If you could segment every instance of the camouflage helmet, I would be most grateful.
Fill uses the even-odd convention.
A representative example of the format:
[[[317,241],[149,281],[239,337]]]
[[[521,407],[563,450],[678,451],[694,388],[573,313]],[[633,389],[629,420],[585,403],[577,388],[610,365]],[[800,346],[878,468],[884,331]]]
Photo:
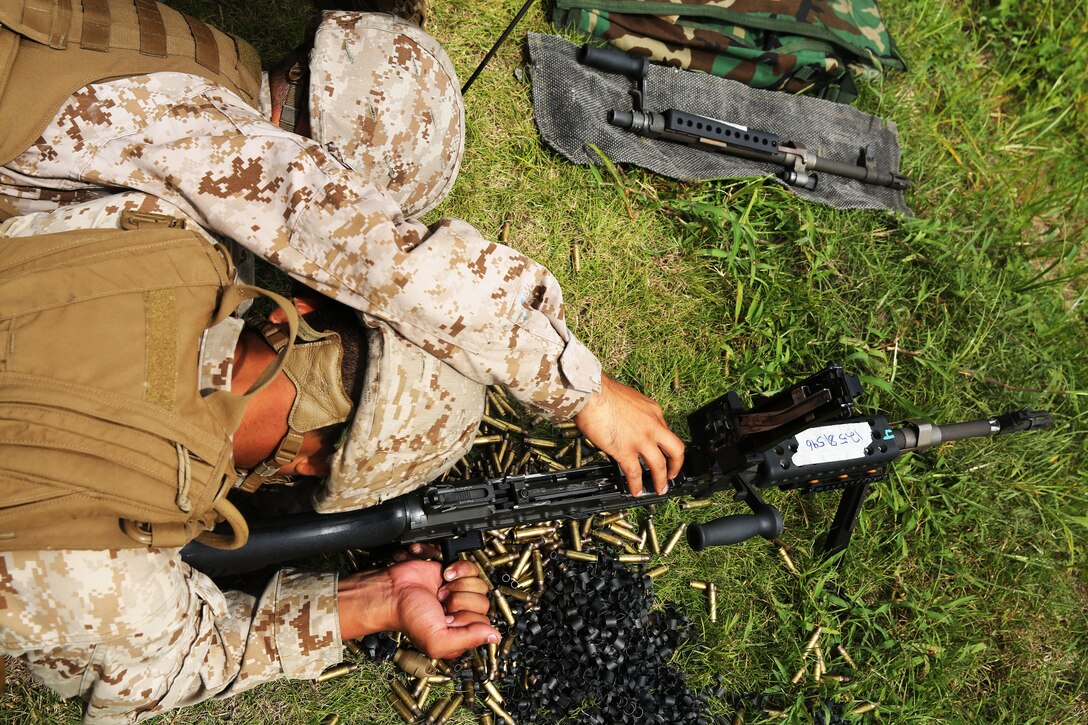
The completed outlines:
[[[434,208],[448,194],[459,169],[464,147],[464,108],[458,80],[449,58],[438,42],[419,27],[390,14],[326,11],[317,30],[310,59],[309,107],[313,138],[347,166],[358,171],[391,194],[408,216],[419,216]]]

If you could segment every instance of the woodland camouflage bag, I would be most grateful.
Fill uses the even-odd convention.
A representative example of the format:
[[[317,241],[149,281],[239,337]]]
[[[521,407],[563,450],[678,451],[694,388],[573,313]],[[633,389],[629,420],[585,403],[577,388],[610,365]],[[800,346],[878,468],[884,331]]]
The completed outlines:
[[[674,2],[640,2],[629,0],[557,0],[554,18],[555,26],[598,37],[625,51],[684,69],[699,70],[757,87],[794,92],[808,91],[841,102],[851,102],[856,96],[853,75],[878,73],[883,68],[905,70],[905,64],[885,27],[874,0],[685,0]]]

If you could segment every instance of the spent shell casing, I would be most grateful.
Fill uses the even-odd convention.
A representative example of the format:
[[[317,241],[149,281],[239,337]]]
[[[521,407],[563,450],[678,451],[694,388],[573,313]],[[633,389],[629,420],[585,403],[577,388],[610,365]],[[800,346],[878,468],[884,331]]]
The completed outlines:
[[[575,273],[579,273],[581,269],[581,243],[577,241],[571,243],[571,255],[572,271]]]
[[[574,520],[568,520],[568,528],[571,547],[574,551],[582,551],[582,540],[580,528],[578,522]]]
[[[653,555],[659,555],[661,552],[661,547],[657,535],[656,528],[653,517],[651,516],[646,519],[644,526],[647,537],[647,542],[649,546],[650,550]]]
[[[445,660],[437,659],[432,659],[431,661],[437,671],[446,676],[452,679],[455,675],[453,670]]]
[[[506,725],[515,725],[515,722],[512,716],[504,709],[500,703],[489,697],[484,699],[485,705],[494,712],[496,716],[503,720]]]
[[[826,664],[823,655],[822,649],[818,643],[814,647],[814,652],[816,659],[816,663],[819,668],[822,672],[826,672]]]
[[[859,715],[869,713],[875,711],[878,707],[880,703],[872,702],[863,702],[863,703],[852,709],[847,713],[851,715]]]
[[[614,523],[609,525],[609,530],[614,534],[619,537],[635,544],[639,544],[643,541],[640,536],[629,529],[616,523]]]
[[[668,539],[661,553],[664,557],[670,555],[682,536],[687,527],[687,523],[681,523],[675,532]]]
[[[475,707],[476,697],[475,681],[470,679],[465,681],[463,684],[464,700],[466,707],[471,710]]]
[[[557,449],[559,444],[556,441],[548,439],[533,437],[528,437],[524,439],[525,444],[532,447],[550,449]]]
[[[599,528],[603,528],[619,521],[624,517],[624,512],[620,511],[604,515],[597,519],[594,525]]]
[[[670,566],[663,564],[650,569],[646,572],[646,576],[653,579],[667,572]]]
[[[473,442],[473,446],[479,446],[500,443],[503,436],[496,434],[489,435],[477,436]]]
[[[806,656],[813,650],[817,643],[822,632],[822,626],[817,625],[814,629],[805,645],[803,653]]]
[[[426,682],[433,685],[436,684],[442,684],[450,682],[453,679],[449,676],[445,675],[432,675],[425,678]]]
[[[390,701],[394,709],[403,722],[410,724],[416,722],[417,716],[412,713],[409,707],[393,695]]]
[[[343,643],[345,647],[351,655],[356,656],[361,656],[362,650],[358,644],[353,640],[347,640]]]
[[[390,683],[393,693],[408,709],[413,717],[418,717],[422,715],[422,711],[416,703],[415,699],[411,694],[399,680],[395,678],[391,678]]]
[[[514,542],[521,543],[536,538],[540,538],[548,535],[556,531],[556,526],[536,526],[519,529],[515,529],[514,534]]]
[[[532,602],[533,597],[529,592],[518,589],[514,589],[503,585],[499,585],[498,590],[505,596],[526,603]]]
[[[422,683],[422,687],[417,694],[414,690],[413,692],[417,695],[415,700],[418,707],[422,709],[424,707],[433,687],[423,679]]]
[[[511,576],[515,579],[519,579],[523,576],[530,566],[532,550],[532,546],[526,546],[523,550],[517,560],[511,572]]]
[[[807,670],[807,665],[802,665],[802,667],[797,670],[791,678],[790,681],[791,684],[797,684],[804,676]]]
[[[707,590],[709,585],[705,582],[696,580],[689,582],[689,587],[693,589],[700,590]]]
[[[482,684],[482,686],[489,696],[500,704],[504,704],[505,700],[495,685],[493,681],[489,680],[485,680]]]
[[[733,718],[732,725],[744,725],[744,719],[745,711],[742,709],[737,712]]]
[[[710,583],[707,590],[708,594],[708,605],[710,620],[713,624],[717,622],[717,585],[713,583]]]
[[[515,561],[518,557],[517,553],[510,552],[491,559],[491,563],[492,567],[497,568]]]
[[[776,553],[790,573],[796,575],[800,575],[786,548],[782,547],[776,547]]]
[[[321,725],[339,725],[340,721],[339,715],[335,714],[329,714],[321,721]]]
[[[683,501],[680,505],[681,510],[691,510],[709,506],[714,502],[710,499],[698,499],[694,500]]]
[[[451,696],[450,695],[446,695],[438,699],[427,714],[426,721],[427,725],[435,725],[445,710],[445,708],[449,701]]]
[[[430,659],[421,653],[401,648],[396,651],[393,658],[393,662],[403,671],[407,674],[415,678],[425,678],[436,674],[436,671]]]
[[[484,713],[480,715],[479,721],[479,725],[494,725],[493,719],[489,713]]]
[[[617,560],[621,563],[648,563],[651,558],[649,554],[622,554],[617,556]]]
[[[610,544],[622,548],[624,545],[624,541],[617,536],[608,533],[599,529],[595,529],[590,532],[591,537],[592,537]]]
[[[857,666],[854,660],[841,644],[835,646],[833,651],[840,656],[852,669],[857,669]]]
[[[575,440],[574,459],[574,467],[578,468],[582,466],[583,452],[582,440],[579,438]]]
[[[509,626],[513,627],[516,621],[509,603],[505,596],[497,589],[492,592],[496,604],[503,618]]]
[[[447,704],[436,723],[436,725],[445,725],[456,713],[461,706],[464,700],[464,696],[460,693],[454,693]]]
[[[567,559],[590,562],[596,562],[599,560],[597,554],[579,551],[573,551],[565,549],[559,549],[558,553]]]
[[[359,665],[353,664],[341,664],[325,670],[317,676],[316,681],[323,682],[347,675],[357,670]]]
[[[488,643],[487,645],[488,665],[489,679],[493,680],[497,677],[498,667],[498,643]]]
[[[543,557],[539,548],[534,548],[532,558],[534,581],[537,591],[543,593],[545,581],[543,563]]]
[[[843,684],[851,682],[851,678],[847,676],[842,675],[823,673],[823,679],[831,680]]]

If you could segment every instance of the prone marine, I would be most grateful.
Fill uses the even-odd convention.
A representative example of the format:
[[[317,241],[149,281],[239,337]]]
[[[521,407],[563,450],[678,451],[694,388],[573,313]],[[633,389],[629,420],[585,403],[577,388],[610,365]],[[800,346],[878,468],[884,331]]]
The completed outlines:
[[[274,678],[312,678],[343,658],[342,642],[376,631],[402,631],[431,656],[449,656],[499,637],[487,618],[485,586],[472,565],[412,561],[348,576],[284,568],[256,594],[224,590],[179,559],[178,548],[193,537],[229,548],[244,539],[245,522],[225,496],[231,487],[248,491],[301,476],[323,477],[310,502],[319,513],[358,509],[424,484],[453,464],[470,445],[483,410],[485,385],[503,385],[529,409],[553,421],[570,419],[623,469],[633,494],[641,491],[644,464],[659,492],[680,469],[684,450],[654,402],[603,374],[598,360],[566,328],[560,287],[547,269],[456,219],[427,226],[416,219],[441,203],[457,176],[464,144],[464,109],[453,67],[440,45],[415,25],[385,13],[325,12],[308,53],[265,77],[248,44],[151,0],[0,0],[0,127],[0,217],[11,216],[0,228],[0,484],[0,651],[24,659],[33,675],[62,695],[84,700],[86,723],[133,722],[208,698],[230,696]],[[278,298],[247,283],[254,254],[299,282],[294,301]],[[238,312],[258,295],[275,299],[276,311],[243,324]],[[219,541],[209,528],[224,519],[235,535]]]

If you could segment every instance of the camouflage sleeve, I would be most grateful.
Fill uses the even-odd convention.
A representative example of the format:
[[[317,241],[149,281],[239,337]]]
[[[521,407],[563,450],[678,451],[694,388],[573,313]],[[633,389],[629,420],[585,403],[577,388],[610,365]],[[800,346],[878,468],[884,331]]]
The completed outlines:
[[[401,335],[480,383],[505,385],[531,408],[555,420],[571,417],[600,385],[600,363],[566,328],[560,287],[550,271],[508,247],[487,240],[465,222],[445,219],[429,228],[405,216],[387,194],[314,143],[278,128],[224,89],[186,74],[162,73],[87,86],[69,99],[37,144],[0,171],[6,187],[79,189],[81,185],[133,188],[167,199],[213,231],[236,240],[279,268],[330,297],[387,321]]]
[[[283,678],[312,678],[342,657],[336,601],[336,575],[278,571],[258,598],[239,592],[221,592],[209,579],[181,562],[176,550],[10,552],[0,553],[0,647],[3,653],[23,657],[34,675],[64,697],[81,697],[86,703],[85,723],[131,723],[209,698],[231,696],[266,681]]]

